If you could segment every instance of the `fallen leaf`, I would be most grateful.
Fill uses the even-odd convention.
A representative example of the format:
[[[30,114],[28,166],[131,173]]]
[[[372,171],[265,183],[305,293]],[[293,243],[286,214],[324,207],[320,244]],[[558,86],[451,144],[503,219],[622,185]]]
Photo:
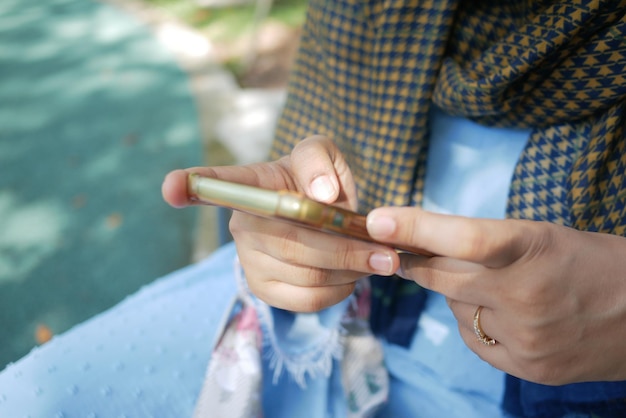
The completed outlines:
[[[139,140],[139,135],[135,133],[128,133],[123,139],[123,144],[126,146],[131,146],[136,144]]]
[[[77,195],[73,197],[72,203],[73,207],[77,209],[82,208],[86,203],[86,196],[82,194],[81,195]]]
[[[119,213],[111,213],[106,219],[106,224],[109,229],[113,229],[117,228],[121,225],[123,221],[123,216]]]
[[[51,340],[54,334],[53,333],[50,328],[43,324],[38,324],[35,330],[35,339],[37,343],[37,344],[41,345],[46,343]]]

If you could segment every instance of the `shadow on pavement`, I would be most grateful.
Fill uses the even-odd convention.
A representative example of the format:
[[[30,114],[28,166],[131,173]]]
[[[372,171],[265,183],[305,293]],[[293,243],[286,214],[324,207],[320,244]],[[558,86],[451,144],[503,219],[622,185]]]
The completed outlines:
[[[109,307],[148,282],[189,262],[192,250],[196,210],[173,210],[161,200],[160,185],[165,173],[174,168],[201,164],[202,154],[197,114],[186,77],[174,60],[153,38],[149,30],[116,8],[87,0],[2,0],[0,10],[0,369],[28,352],[35,345],[37,328],[43,341],[47,331],[55,335]]]

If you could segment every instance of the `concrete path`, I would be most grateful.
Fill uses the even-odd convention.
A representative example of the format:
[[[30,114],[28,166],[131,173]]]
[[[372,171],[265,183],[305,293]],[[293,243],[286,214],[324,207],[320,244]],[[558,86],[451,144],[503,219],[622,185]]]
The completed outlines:
[[[194,247],[197,211],[171,209],[161,200],[160,185],[164,174],[171,169],[204,163],[198,108],[187,73],[148,25],[118,8],[88,0],[3,0],[0,4],[0,368],[28,352],[32,346],[109,307],[151,280],[189,263]]]

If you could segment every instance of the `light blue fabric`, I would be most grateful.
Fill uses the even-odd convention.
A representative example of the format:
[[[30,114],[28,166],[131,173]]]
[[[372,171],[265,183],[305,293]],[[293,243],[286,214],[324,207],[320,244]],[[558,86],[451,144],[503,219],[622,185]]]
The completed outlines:
[[[514,168],[530,134],[530,130],[486,127],[462,118],[448,115],[435,108],[431,117],[431,136],[425,183],[423,207],[427,210],[464,216],[496,219],[504,218],[510,183]]]
[[[0,418],[73,418],[164,417],[181,418],[191,416],[215,338],[235,297],[235,283],[232,277],[235,248],[229,244],[202,263],[185,268],[167,276],[144,288],[112,309],[55,338],[16,363],[8,366],[0,375]]]
[[[306,417],[341,417],[345,415],[346,407],[342,389],[340,368],[337,361],[341,356],[340,333],[340,322],[350,300],[349,298],[330,308],[315,314],[302,314],[294,315],[290,312],[270,307],[255,299],[256,309],[262,324],[264,339],[263,355],[266,360],[263,364],[263,409],[264,417],[286,418],[302,416],[302,411],[306,411]]]
[[[235,246],[227,245],[205,261],[176,272],[159,280],[117,306],[50,342],[0,373],[0,417],[187,417],[191,415],[218,331],[228,316],[236,293],[233,264]],[[456,324],[442,296],[432,294],[422,315],[414,341],[409,349],[385,344],[386,360],[392,380],[389,406],[378,416],[387,417],[497,417],[502,394],[503,374],[487,365],[465,347],[458,335]],[[528,136],[528,132],[484,127],[437,112],[433,114],[432,139],[426,185],[426,209],[482,217],[503,217],[508,185],[514,164]],[[346,409],[337,361],[333,360],[329,378],[306,378],[306,390],[299,387],[292,376],[283,372],[276,380],[267,360],[264,365],[264,411],[267,418],[320,417],[344,417]],[[289,349],[289,338],[308,331],[307,321],[295,322],[289,314],[275,310],[272,318],[280,343]],[[332,329],[337,326],[344,303],[326,311],[321,315],[319,325]]]
[[[385,344],[387,366],[392,377],[391,401],[383,417],[494,417],[503,416],[500,406],[504,387],[504,374],[482,361],[465,346],[458,332],[457,324],[442,295],[430,292],[413,341],[408,350],[395,345]],[[485,127],[458,117],[450,116],[436,109],[431,116],[432,130],[425,186],[424,209],[435,212],[485,218],[504,218],[509,183],[515,164],[529,136],[530,131]]]

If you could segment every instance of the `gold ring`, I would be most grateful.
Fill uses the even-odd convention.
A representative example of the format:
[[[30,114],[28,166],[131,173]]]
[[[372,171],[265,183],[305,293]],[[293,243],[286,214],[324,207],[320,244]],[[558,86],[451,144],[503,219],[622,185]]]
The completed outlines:
[[[474,332],[478,340],[485,345],[491,346],[496,344],[496,340],[488,336],[482,329],[480,325],[480,314],[484,306],[479,306],[476,310],[474,315],[473,322]]]

